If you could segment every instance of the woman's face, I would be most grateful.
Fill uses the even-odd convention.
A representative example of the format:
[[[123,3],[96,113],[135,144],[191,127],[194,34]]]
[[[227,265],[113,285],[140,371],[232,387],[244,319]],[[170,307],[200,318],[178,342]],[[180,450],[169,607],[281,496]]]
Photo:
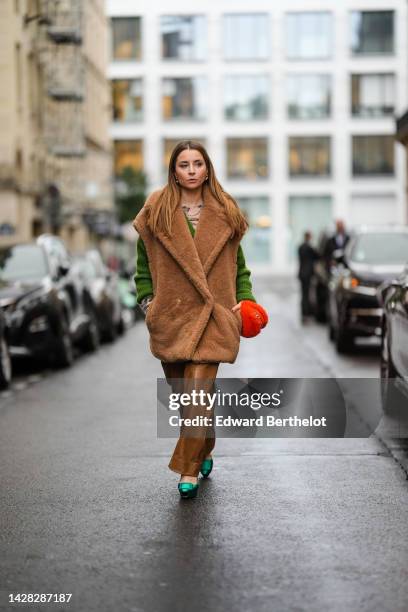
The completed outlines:
[[[177,179],[180,186],[187,189],[195,189],[203,184],[207,176],[207,168],[203,156],[199,151],[192,149],[186,149],[178,155],[175,166],[175,176]]]

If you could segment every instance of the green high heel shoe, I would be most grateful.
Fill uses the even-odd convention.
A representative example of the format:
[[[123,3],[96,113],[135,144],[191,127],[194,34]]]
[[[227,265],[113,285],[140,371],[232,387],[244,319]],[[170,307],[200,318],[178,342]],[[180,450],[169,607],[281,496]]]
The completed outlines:
[[[200,470],[204,478],[208,477],[208,476],[211,472],[213,468],[213,460],[211,457],[210,459],[206,459],[202,462]]]
[[[197,484],[186,482],[180,483],[179,481],[178,485],[178,489],[181,497],[184,498],[192,498],[196,497],[198,490],[199,486],[198,482]]]

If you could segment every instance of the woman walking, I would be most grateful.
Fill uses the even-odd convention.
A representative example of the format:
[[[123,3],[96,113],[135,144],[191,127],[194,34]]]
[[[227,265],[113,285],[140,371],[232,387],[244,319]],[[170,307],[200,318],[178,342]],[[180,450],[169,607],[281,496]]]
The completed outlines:
[[[238,353],[244,313],[250,311],[252,325],[263,327],[268,317],[253,295],[250,277],[240,242],[248,227],[247,221],[233,198],[223,190],[216,177],[212,163],[204,147],[196,141],[181,141],[174,149],[170,157],[167,185],[151,194],[132,223],[138,233],[136,275],[137,300],[146,315],[145,321],[150,335],[150,348],[153,355],[160,360],[165,376],[173,391],[189,393],[193,390],[211,392],[220,362],[234,363]],[[207,477],[213,468],[212,450],[215,444],[215,432],[212,422],[213,412],[203,405],[183,407],[181,417],[208,416],[209,426],[182,428],[168,468],[181,475],[178,487],[181,497],[190,498],[195,497],[199,487],[198,476]]]

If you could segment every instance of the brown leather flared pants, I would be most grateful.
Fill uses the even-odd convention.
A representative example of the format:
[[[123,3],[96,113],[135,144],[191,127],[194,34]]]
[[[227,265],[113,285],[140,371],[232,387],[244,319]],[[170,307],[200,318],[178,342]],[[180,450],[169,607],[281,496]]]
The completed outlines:
[[[173,471],[183,475],[198,476],[201,464],[204,459],[213,449],[215,445],[214,410],[207,409],[209,402],[201,402],[197,405],[181,406],[179,410],[180,418],[192,418],[198,416],[204,416],[211,420],[211,425],[186,426],[182,424],[180,428],[180,436],[168,466]],[[169,363],[161,361],[167,382],[172,388],[172,393],[190,393],[194,390],[198,391],[203,390],[207,393],[214,393],[213,383],[218,371],[219,363],[195,363],[190,361]]]

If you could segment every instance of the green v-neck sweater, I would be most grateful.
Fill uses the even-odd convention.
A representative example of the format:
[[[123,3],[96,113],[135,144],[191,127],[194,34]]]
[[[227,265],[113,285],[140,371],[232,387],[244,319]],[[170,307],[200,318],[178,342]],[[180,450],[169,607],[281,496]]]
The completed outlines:
[[[136,272],[134,279],[136,285],[137,301],[140,304],[145,297],[153,295],[153,286],[146,249],[141,237],[139,236],[137,243],[137,253]],[[237,303],[243,300],[249,300],[257,302],[252,292],[251,273],[249,269],[246,265],[244,254],[241,245],[239,245],[237,256],[236,294]],[[192,224],[185,214],[185,216],[191,233],[194,237],[195,230]]]

